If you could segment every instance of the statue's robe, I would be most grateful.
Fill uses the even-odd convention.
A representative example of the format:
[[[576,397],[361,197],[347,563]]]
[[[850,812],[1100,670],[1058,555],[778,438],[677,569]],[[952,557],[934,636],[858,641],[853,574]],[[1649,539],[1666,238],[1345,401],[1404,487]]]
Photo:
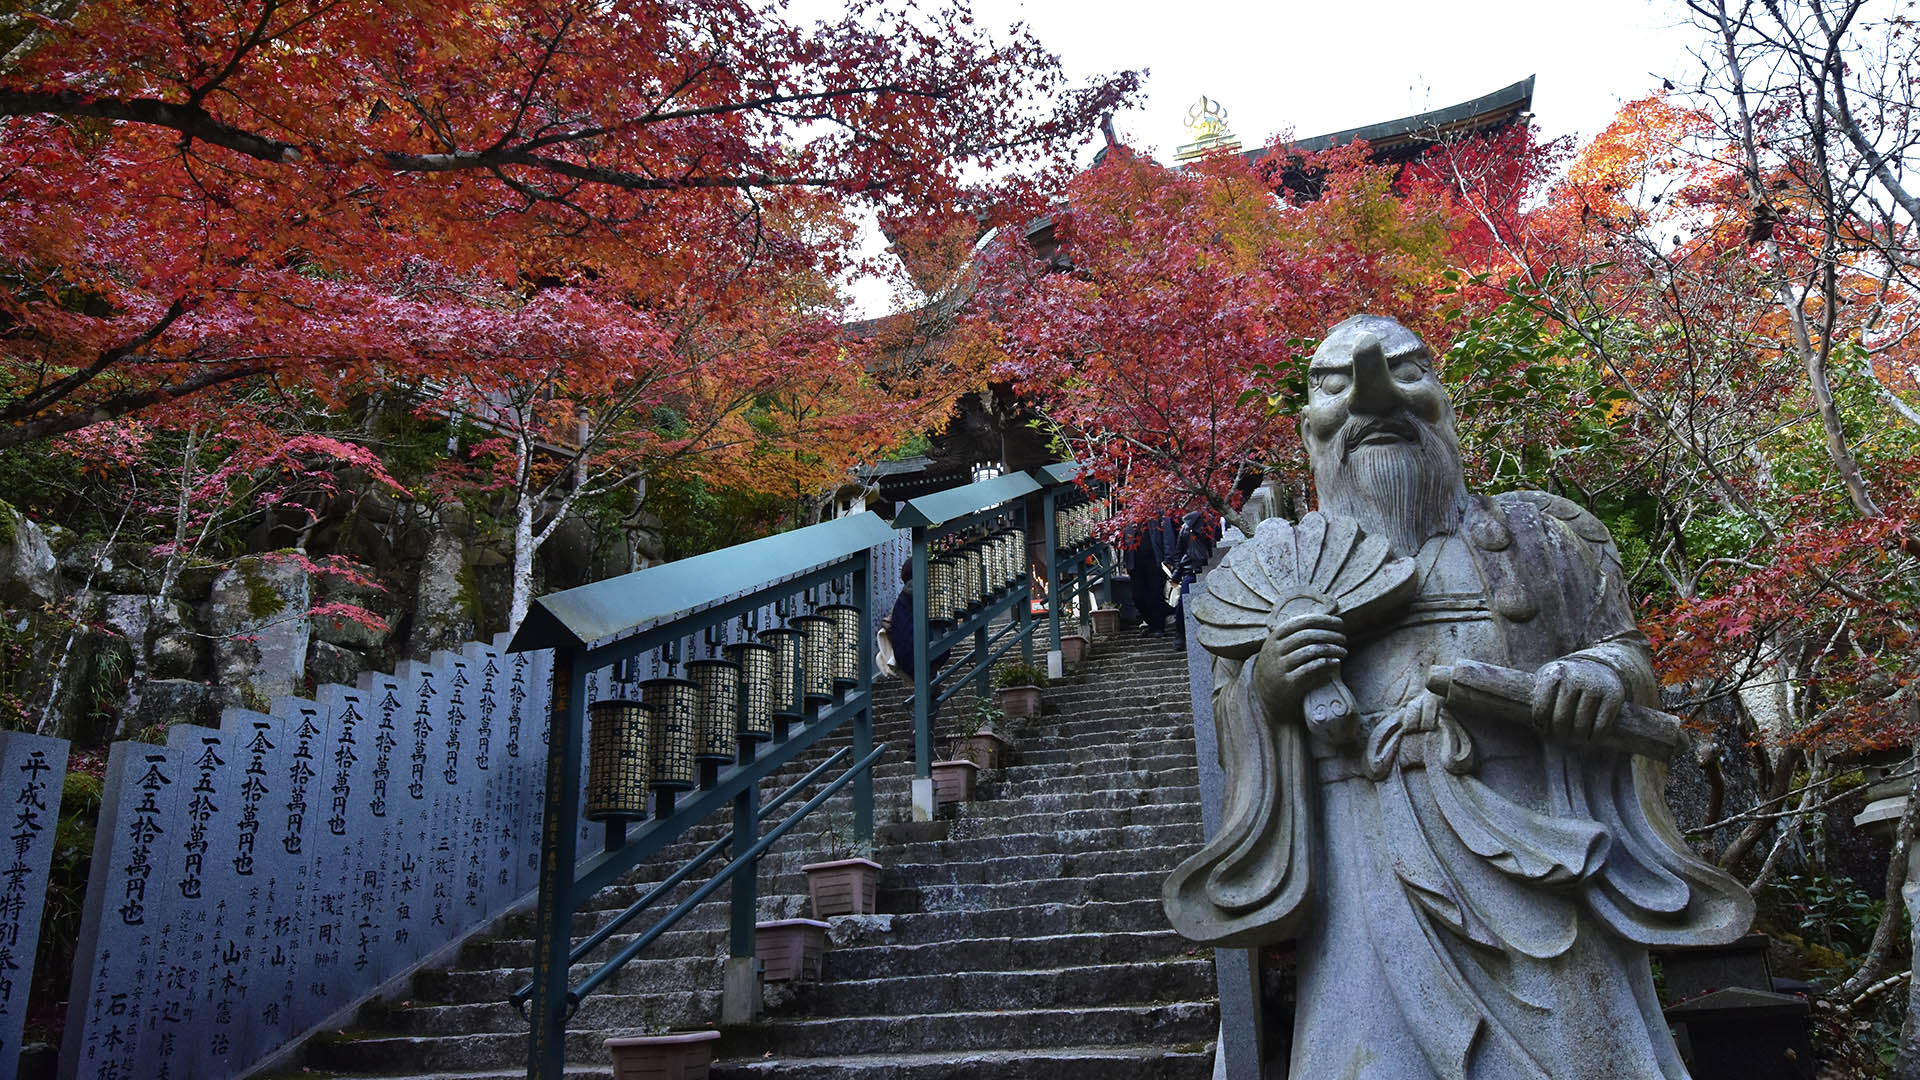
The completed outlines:
[[[1663,766],[1602,744],[1564,745],[1522,724],[1445,709],[1425,685],[1431,667],[1464,658],[1529,671],[1560,657],[1590,658],[1618,672],[1632,701],[1658,705],[1647,645],[1634,626],[1616,549],[1602,524],[1570,502],[1537,491],[1471,499],[1458,532],[1429,540],[1418,555],[1419,592],[1401,613],[1353,640],[1342,673],[1363,713],[1359,740],[1333,746],[1308,731],[1300,715],[1274,716],[1250,687],[1253,661],[1216,660],[1214,707],[1228,789],[1221,832],[1166,882],[1168,914],[1187,936],[1228,946],[1296,940],[1299,978],[1291,1076],[1298,1080],[1366,1080],[1686,1077],[1653,992],[1647,947],[1723,943],[1745,932],[1753,903],[1736,881],[1688,853],[1663,801]]]

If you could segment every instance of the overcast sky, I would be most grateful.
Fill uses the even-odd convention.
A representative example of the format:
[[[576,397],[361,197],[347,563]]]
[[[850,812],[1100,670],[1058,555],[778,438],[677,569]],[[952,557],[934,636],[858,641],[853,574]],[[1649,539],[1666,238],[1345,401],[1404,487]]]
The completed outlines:
[[[1164,0],[972,0],[977,21],[992,28],[1023,20],[1060,56],[1068,73],[1081,77],[1130,68],[1147,70],[1144,105],[1115,119],[1121,140],[1170,162],[1175,147],[1191,138],[1182,121],[1189,107],[1203,94],[1225,105],[1229,128],[1250,148],[1285,130],[1308,137],[1454,105],[1535,75],[1535,120],[1547,137],[1573,135],[1583,142],[1605,127],[1620,104],[1651,93],[1665,76],[1682,85],[1697,82],[1699,65],[1686,53],[1702,36],[1686,25],[1682,0],[1585,0],[1579,4],[1540,0],[1337,0],[1207,4]],[[853,290],[863,314],[879,314],[891,306],[887,288],[871,283]]]

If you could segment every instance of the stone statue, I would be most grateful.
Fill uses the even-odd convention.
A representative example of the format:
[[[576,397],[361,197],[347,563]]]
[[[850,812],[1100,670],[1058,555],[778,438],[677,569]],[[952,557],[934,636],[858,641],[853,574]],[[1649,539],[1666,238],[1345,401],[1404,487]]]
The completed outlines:
[[[1220,833],[1167,879],[1163,896],[1174,927],[1194,940],[1233,947],[1296,940],[1299,978],[1291,1076],[1299,1080],[1686,1077],[1655,996],[1648,947],[1730,942],[1746,931],[1753,903],[1738,882],[1689,854],[1663,801],[1664,761],[1682,741],[1676,719],[1660,712],[1647,643],[1633,623],[1617,550],[1601,522],[1568,500],[1533,490],[1486,497],[1466,491],[1453,412],[1424,343],[1395,320],[1361,314],[1334,326],[1311,360],[1303,432],[1321,508],[1295,525],[1270,519],[1213,570],[1193,604],[1200,642],[1214,654],[1214,709],[1227,785]]]

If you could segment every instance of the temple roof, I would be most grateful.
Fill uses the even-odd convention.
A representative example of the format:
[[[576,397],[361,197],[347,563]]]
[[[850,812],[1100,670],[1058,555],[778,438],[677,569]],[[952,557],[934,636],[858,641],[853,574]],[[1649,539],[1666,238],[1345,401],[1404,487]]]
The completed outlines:
[[[1392,151],[1403,146],[1423,148],[1437,141],[1440,136],[1488,131],[1502,127],[1530,114],[1535,77],[1531,75],[1508,86],[1462,103],[1401,118],[1293,141],[1290,148],[1305,152],[1315,152],[1347,144],[1357,139],[1366,140],[1379,155],[1394,156]],[[1244,152],[1249,161],[1257,161],[1266,154],[1266,147]]]

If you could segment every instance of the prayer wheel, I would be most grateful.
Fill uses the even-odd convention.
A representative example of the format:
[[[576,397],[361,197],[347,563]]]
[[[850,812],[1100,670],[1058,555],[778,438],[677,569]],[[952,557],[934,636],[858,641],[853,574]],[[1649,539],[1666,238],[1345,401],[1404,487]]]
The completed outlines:
[[[820,614],[808,614],[793,619],[792,624],[801,634],[803,700],[810,706],[824,705],[832,700],[832,684],[834,656],[838,643],[838,633],[832,619]]]
[[[646,816],[651,774],[649,709],[640,701],[614,699],[593,702],[589,706],[588,768],[585,815],[589,820],[640,819]]]
[[[685,665],[687,676],[697,686],[694,758],[700,761],[731,763],[737,759],[740,722],[740,668],[734,661],[720,659],[695,659]]]
[[[652,785],[655,789],[671,791],[691,789],[696,783],[698,776],[695,763],[695,737],[698,723],[697,684],[690,680],[676,677],[657,677],[641,682],[642,699],[651,713],[650,746],[653,769]]]
[[[954,574],[953,566],[944,555],[929,560],[927,591],[928,601],[928,617],[931,622],[952,622],[954,618],[953,584]]]
[[[789,627],[768,629],[759,634],[761,641],[771,648],[770,711],[774,717],[794,718],[802,714],[802,707],[797,670],[800,656],[800,632]]]
[[[832,604],[818,609],[818,613],[826,616],[833,621],[836,633],[836,643],[832,657],[833,664],[832,677],[837,689],[843,691],[859,684],[860,652],[863,639],[860,608],[845,604]]]
[[[738,666],[740,687],[739,734],[742,739],[765,741],[772,737],[772,692],[774,647],[756,642],[741,642],[726,646],[722,653]]]

